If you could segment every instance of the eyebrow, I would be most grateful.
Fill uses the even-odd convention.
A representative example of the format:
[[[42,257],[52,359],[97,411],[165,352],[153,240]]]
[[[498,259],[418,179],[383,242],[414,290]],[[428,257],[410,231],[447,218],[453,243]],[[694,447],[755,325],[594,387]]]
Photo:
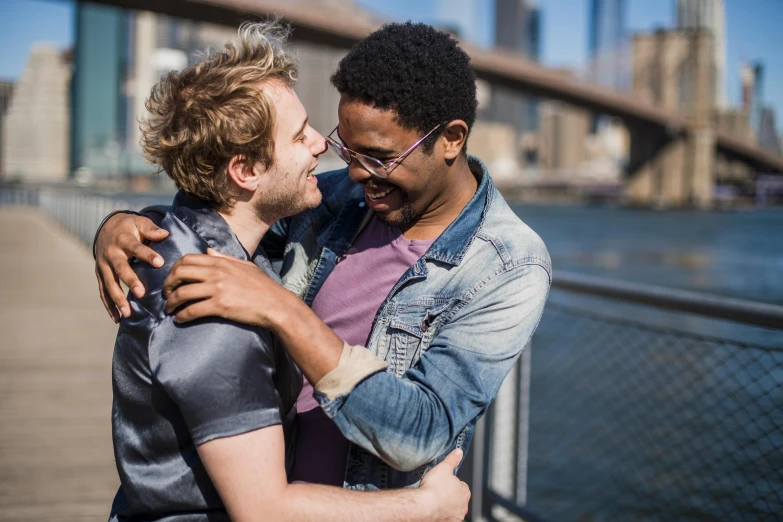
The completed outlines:
[[[370,156],[377,156],[382,158],[398,155],[394,150],[387,149],[380,147],[371,146],[367,147],[359,146],[355,149],[355,153],[356,152]],[[339,132],[339,126],[337,129],[337,135],[340,140],[344,144],[345,142]]]

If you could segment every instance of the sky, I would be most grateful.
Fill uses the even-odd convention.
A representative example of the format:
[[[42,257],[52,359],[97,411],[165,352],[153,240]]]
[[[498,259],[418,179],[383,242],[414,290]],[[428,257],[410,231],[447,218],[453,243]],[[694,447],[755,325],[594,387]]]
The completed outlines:
[[[727,40],[726,90],[729,105],[738,105],[740,101],[740,66],[745,61],[762,61],[765,65],[764,99],[775,108],[779,130],[783,128],[783,0],[726,0]],[[69,0],[0,0],[0,79],[17,79],[21,73],[33,42],[46,41],[64,49],[73,42],[73,2]],[[494,4],[493,0],[355,0],[358,5],[383,17],[395,20],[413,20],[440,25],[467,18],[473,21],[465,30],[465,38],[485,47],[491,46],[493,41]],[[543,15],[541,62],[547,66],[581,68],[587,59],[588,0],[537,0]],[[628,32],[643,32],[674,25],[674,0],[628,0]]]

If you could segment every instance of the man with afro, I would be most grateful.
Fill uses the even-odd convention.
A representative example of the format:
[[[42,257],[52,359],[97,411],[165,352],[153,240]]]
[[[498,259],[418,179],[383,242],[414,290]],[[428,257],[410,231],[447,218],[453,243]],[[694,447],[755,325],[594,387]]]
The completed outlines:
[[[331,81],[340,93],[337,124],[326,139],[333,151],[348,164],[346,168],[317,176],[323,199],[319,207],[277,222],[262,240],[266,254],[281,261],[282,288],[251,264],[214,255],[188,257],[173,265],[165,285],[169,308],[182,323],[212,315],[270,329],[303,371],[307,381],[299,398],[295,467],[291,479],[368,490],[415,486],[426,471],[456,447],[468,449],[476,426],[531,337],[542,314],[551,281],[551,262],[543,241],[514,214],[496,188],[482,160],[467,153],[467,144],[477,109],[475,78],[467,55],[452,37],[427,25],[408,23],[386,25],[357,44],[341,61]],[[116,318],[128,305],[116,282],[118,276],[132,289],[140,283],[125,270],[127,258],[161,262],[140,240],[160,240],[163,235],[148,217],[119,214],[108,219],[96,239],[97,271],[102,292],[118,307],[109,311]]]

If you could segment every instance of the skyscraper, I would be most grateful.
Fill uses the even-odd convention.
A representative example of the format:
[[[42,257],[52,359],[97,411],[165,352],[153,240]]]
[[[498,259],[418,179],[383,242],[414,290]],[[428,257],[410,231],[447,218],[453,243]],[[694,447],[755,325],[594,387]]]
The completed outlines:
[[[757,140],[760,147],[774,154],[779,156],[783,155],[781,151],[781,143],[777,131],[777,127],[775,119],[775,112],[772,107],[764,106],[759,111],[760,115],[757,136]]]
[[[6,175],[30,181],[60,181],[67,177],[69,170],[68,132],[69,124],[68,84],[70,79],[70,68],[60,51],[48,44],[37,43],[32,48],[26,66],[18,82],[3,120],[3,167]]]
[[[75,68],[72,84],[72,125],[71,162],[72,170],[87,166],[97,175],[113,174],[116,169],[126,112],[122,86],[128,54],[128,27],[126,11],[118,8],[79,1],[76,6],[76,39],[74,53]]]
[[[725,76],[726,60],[726,38],[725,9],[724,0],[677,0],[676,7],[677,27],[684,30],[691,29],[702,29],[707,30],[712,34],[713,42],[713,61],[714,65],[713,78],[714,99],[719,106],[726,106]]]
[[[541,39],[541,12],[534,0],[496,0],[495,25],[496,44],[498,48],[514,52],[527,59],[536,61],[540,59]],[[538,102],[511,90],[500,87],[493,87],[488,117],[492,121],[510,124],[520,133],[537,130],[539,125]]]
[[[629,66],[629,56],[626,38],[626,0],[591,0],[588,39],[589,67],[590,79],[595,83],[620,90],[627,87]]]

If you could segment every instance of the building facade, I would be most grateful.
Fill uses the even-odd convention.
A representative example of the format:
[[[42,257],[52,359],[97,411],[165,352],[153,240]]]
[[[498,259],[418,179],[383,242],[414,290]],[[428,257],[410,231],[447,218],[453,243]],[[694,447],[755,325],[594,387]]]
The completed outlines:
[[[0,181],[5,177],[3,141],[3,123],[5,114],[12,97],[15,84],[10,81],[0,81]]]
[[[588,48],[589,59],[588,68],[588,73],[592,82],[619,90],[628,88],[630,59],[628,48],[626,22],[626,0],[591,0],[589,13]]]
[[[24,70],[16,86],[3,120],[2,158],[5,178],[36,182],[61,181],[67,178],[69,170],[69,83],[71,75],[69,64],[58,49],[46,44],[35,44],[32,49]]]
[[[516,53],[528,60],[539,61],[541,52],[541,30],[542,14],[534,0],[496,0],[495,24],[496,48]],[[488,109],[483,116],[490,121],[511,125],[520,136],[526,132],[536,132],[539,127],[538,101],[507,88],[496,86],[491,88],[491,98]]]
[[[677,0],[676,7],[676,18],[677,28],[681,30],[703,30],[709,32],[712,37],[711,51],[713,64],[712,77],[713,97],[718,106],[724,107],[727,103],[726,92],[726,28],[724,0]]]

